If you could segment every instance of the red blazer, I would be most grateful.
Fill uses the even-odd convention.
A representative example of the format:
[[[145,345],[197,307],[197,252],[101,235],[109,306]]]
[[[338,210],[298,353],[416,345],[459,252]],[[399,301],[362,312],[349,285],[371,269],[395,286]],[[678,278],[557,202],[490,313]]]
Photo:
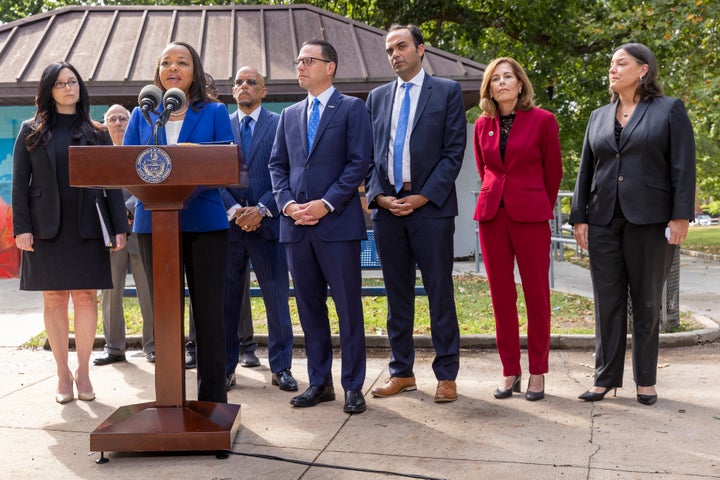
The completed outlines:
[[[499,117],[493,118],[482,116],[475,122],[474,143],[477,167],[482,182],[474,219],[481,222],[491,220],[496,216],[502,198],[507,213],[512,220],[519,222],[538,222],[552,219],[562,174],[562,164],[558,124],[553,114],[540,108],[533,108],[528,111],[518,110],[511,129],[506,146],[504,163],[500,155],[500,132]]]

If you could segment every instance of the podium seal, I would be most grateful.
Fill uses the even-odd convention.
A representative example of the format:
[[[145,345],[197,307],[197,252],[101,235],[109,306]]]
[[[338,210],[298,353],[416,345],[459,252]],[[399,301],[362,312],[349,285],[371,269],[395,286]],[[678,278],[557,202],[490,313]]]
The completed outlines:
[[[155,147],[149,147],[142,151],[138,156],[135,163],[137,173],[140,178],[147,183],[160,183],[166,180],[172,171],[172,162],[170,156],[162,149]]]

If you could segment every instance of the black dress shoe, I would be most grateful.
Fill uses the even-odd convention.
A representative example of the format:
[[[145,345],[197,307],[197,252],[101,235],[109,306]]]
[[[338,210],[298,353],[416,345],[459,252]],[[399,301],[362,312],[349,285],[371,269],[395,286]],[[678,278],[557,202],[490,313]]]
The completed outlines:
[[[638,402],[642,404],[650,406],[656,403],[657,401],[657,394],[652,395],[638,394],[636,396]]]
[[[599,401],[603,400],[607,393],[613,390],[614,392],[614,396],[616,396],[617,387],[603,387],[606,389],[602,392],[594,392],[589,390],[578,396],[578,398],[587,402],[592,402]]]
[[[531,391],[529,390],[530,382],[528,382],[528,390],[526,390],[525,398],[529,401],[536,401],[540,400],[544,398],[544,389],[545,385],[544,380],[544,375],[542,375],[542,390],[538,391]]]
[[[149,363],[155,363],[156,361],[156,357],[155,352],[150,352],[146,354],[146,358]]]
[[[235,373],[230,374],[226,375],[226,391],[229,391],[232,387],[236,385],[236,377]]]
[[[252,352],[244,352],[240,354],[239,362],[241,367],[255,367],[260,366],[260,362],[256,355]]]
[[[334,401],[335,399],[334,389],[332,385],[322,386],[311,386],[306,391],[299,395],[294,397],[290,401],[291,404],[297,407],[311,407],[323,402]]]
[[[362,394],[360,391],[351,391],[345,391],[345,403],[343,409],[345,413],[363,413],[366,409],[366,403]]]
[[[279,386],[279,389],[285,391],[298,391],[298,386],[297,382],[293,377],[289,369],[285,369],[272,374],[272,379],[271,381],[272,385]]]
[[[513,392],[519,393],[521,390],[521,383],[522,375],[515,375],[512,384],[510,388],[501,390],[502,389],[497,388],[494,393],[494,397],[497,399],[503,399],[508,398],[512,396]]]
[[[185,368],[187,369],[191,369],[196,368],[197,365],[196,354],[195,352],[186,351],[185,354]]]
[[[636,398],[638,402],[644,405],[650,406],[656,403],[658,398],[657,394],[641,394],[636,392]]]
[[[107,365],[118,362],[123,362],[127,360],[125,354],[116,355],[106,352],[102,355],[97,357],[93,360],[93,364],[100,366]]]

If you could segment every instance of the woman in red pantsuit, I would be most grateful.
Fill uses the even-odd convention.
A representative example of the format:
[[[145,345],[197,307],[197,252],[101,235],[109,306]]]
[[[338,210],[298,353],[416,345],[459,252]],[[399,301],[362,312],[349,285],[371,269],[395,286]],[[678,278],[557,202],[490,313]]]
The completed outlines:
[[[525,396],[528,401],[544,399],[544,375],[548,370],[550,335],[549,253],[551,238],[549,222],[552,217],[562,175],[561,154],[557,122],[553,114],[534,106],[532,86],[523,68],[513,58],[503,57],[492,61],[487,67],[480,92],[482,114],[475,123],[474,144],[478,171],[482,183],[474,218],[479,224],[479,239],[490,288],[496,324],[497,345],[503,368],[503,383],[494,393],[495,398],[507,398],[520,391],[521,376],[519,326],[517,308],[517,293],[514,280],[514,265],[516,260],[522,281],[528,319],[528,351],[530,376]]]

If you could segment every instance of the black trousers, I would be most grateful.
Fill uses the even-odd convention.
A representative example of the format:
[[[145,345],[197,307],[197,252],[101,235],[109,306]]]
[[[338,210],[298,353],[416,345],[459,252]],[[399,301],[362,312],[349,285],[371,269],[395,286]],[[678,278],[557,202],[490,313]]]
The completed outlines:
[[[196,335],[198,400],[227,403],[227,394],[225,383],[226,344],[224,325],[224,286],[227,245],[227,230],[205,232],[181,232],[182,260],[185,270],[192,308]],[[152,234],[138,234],[140,251],[149,280],[151,295],[154,291],[152,273]],[[163,332],[154,332],[156,337]]]
[[[656,384],[660,318],[663,286],[669,271],[676,246],[669,245],[664,235],[666,224],[635,225],[629,222],[623,217],[616,217],[607,225],[589,225],[588,244],[595,303],[595,350],[596,356],[595,385],[609,388],[622,386],[628,321],[628,287],[632,303],[632,355],[634,379],[638,386],[651,386]]]

